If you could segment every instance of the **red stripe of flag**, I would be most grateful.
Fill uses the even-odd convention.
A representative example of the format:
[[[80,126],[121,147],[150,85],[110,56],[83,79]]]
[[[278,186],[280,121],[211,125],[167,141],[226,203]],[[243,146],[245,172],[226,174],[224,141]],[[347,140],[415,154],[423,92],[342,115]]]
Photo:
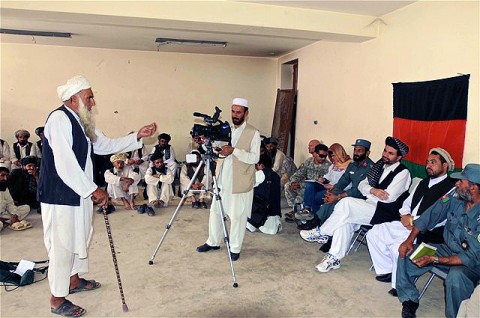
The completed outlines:
[[[466,120],[430,121],[420,121],[398,118],[394,118],[393,136],[400,139],[408,145],[411,150],[404,159],[417,164],[425,165],[426,156],[431,148],[440,147],[448,151],[451,155],[455,163],[455,168],[462,168],[466,124]]]

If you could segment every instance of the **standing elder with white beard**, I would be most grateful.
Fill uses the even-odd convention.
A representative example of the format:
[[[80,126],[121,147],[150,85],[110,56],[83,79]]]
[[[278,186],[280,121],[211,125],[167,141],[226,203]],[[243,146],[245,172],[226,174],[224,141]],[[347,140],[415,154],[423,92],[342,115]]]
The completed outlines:
[[[79,317],[87,311],[64,298],[73,293],[92,290],[101,286],[93,280],[80,279],[79,275],[88,272],[88,247],[92,233],[93,201],[100,206],[106,206],[108,199],[107,193],[93,182],[93,153],[103,155],[128,151],[140,148],[142,144],[141,138],[152,136],[156,130],[156,123],[142,127],[138,132],[121,138],[109,139],[96,129],[92,114],[92,108],[96,105],[90,83],[82,76],[76,76],[57,88],[58,95],[64,104],[49,115],[44,129],[43,158],[38,190],[39,199],[41,203],[44,232],[44,239],[49,258],[49,282],[51,293],[50,305],[52,313],[61,315]]]
[[[259,161],[261,140],[258,130],[246,122],[249,111],[248,100],[241,98],[235,98],[232,103],[231,112],[233,125],[231,139],[231,145],[224,145],[219,153],[221,158],[217,163],[218,186],[221,190],[222,201],[225,213],[230,219],[230,248],[231,258],[234,262],[239,259],[246,228],[247,218],[251,216],[256,169],[255,164]],[[207,252],[211,250],[218,250],[224,237],[219,203],[214,196],[210,210],[209,227],[209,237],[205,244],[197,247],[197,252]]]

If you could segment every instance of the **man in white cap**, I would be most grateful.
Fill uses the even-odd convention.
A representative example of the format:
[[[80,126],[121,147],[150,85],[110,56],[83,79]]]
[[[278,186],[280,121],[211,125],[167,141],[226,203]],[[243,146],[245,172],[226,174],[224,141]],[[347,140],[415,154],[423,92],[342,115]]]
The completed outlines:
[[[112,155],[110,160],[114,166],[110,169],[106,170],[104,174],[105,180],[108,183],[107,190],[109,197],[117,200],[120,199],[127,210],[135,209],[134,197],[138,194],[138,184],[140,180],[140,176],[132,167],[125,164],[127,157],[124,153],[119,153],[121,154]]]
[[[392,289],[388,292],[393,296],[397,297],[396,286],[396,275],[398,255],[398,249],[400,245],[408,236],[413,225],[413,221],[419,218],[421,214],[437,200],[455,187],[455,181],[447,176],[447,171],[454,171],[454,162],[448,152],[441,148],[432,148],[426,161],[426,172],[429,177],[420,181],[405,201],[399,211],[401,218],[400,220],[375,225],[367,234],[367,241],[370,254],[377,275],[375,279],[381,282],[391,282]],[[435,225],[435,228],[420,235],[417,239],[417,243],[423,242],[430,243],[443,243],[443,223]]]
[[[255,184],[255,165],[259,160],[261,139],[258,130],[246,122],[249,111],[249,105],[248,100],[241,98],[234,98],[231,109],[233,125],[231,139],[231,145],[224,145],[219,153],[220,156],[226,158],[218,160],[217,167],[218,185],[221,190],[220,194],[225,214],[229,216],[231,222],[230,229],[230,252],[232,260],[235,261],[239,259],[246,228],[247,220],[251,213],[253,198],[253,188]],[[214,197],[210,210],[209,229],[209,236],[207,242],[197,248],[197,252],[207,252],[211,250],[218,250],[224,238],[220,207]]]
[[[58,95],[64,104],[50,114],[45,125],[42,166],[38,188],[38,194],[41,204],[45,243],[49,258],[49,282],[51,293],[50,305],[52,313],[64,316],[81,316],[87,311],[64,298],[72,293],[93,290],[101,286],[97,281],[80,279],[79,275],[88,272],[88,247],[93,230],[92,226],[93,202],[104,207],[109,199],[107,193],[93,182],[93,153],[103,155],[133,150],[142,146],[142,138],[152,136],[156,130],[156,123],[142,127],[138,133],[115,139],[109,139],[96,129],[92,116],[92,108],[96,105],[90,84],[84,76],[76,76],[57,88]]]

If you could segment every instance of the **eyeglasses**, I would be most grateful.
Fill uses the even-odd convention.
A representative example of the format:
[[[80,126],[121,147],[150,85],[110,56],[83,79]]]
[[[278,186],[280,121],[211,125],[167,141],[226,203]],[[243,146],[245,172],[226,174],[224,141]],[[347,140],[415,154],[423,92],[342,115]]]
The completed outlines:
[[[326,158],[327,156],[328,155],[319,154],[317,155],[321,158]]]

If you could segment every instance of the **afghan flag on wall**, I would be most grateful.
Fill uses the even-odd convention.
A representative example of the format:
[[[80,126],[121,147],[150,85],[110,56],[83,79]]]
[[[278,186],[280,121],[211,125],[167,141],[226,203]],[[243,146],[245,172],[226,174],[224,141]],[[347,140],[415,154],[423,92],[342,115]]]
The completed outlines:
[[[462,169],[467,113],[467,107],[469,80],[470,75],[463,75],[457,77],[423,82],[393,83],[393,103],[394,121],[393,136],[400,139],[408,145],[411,150],[402,162],[410,169],[413,177],[426,177],[425,162],[430,148],[441,147],[448,151],[455,162],[455,168]]]

